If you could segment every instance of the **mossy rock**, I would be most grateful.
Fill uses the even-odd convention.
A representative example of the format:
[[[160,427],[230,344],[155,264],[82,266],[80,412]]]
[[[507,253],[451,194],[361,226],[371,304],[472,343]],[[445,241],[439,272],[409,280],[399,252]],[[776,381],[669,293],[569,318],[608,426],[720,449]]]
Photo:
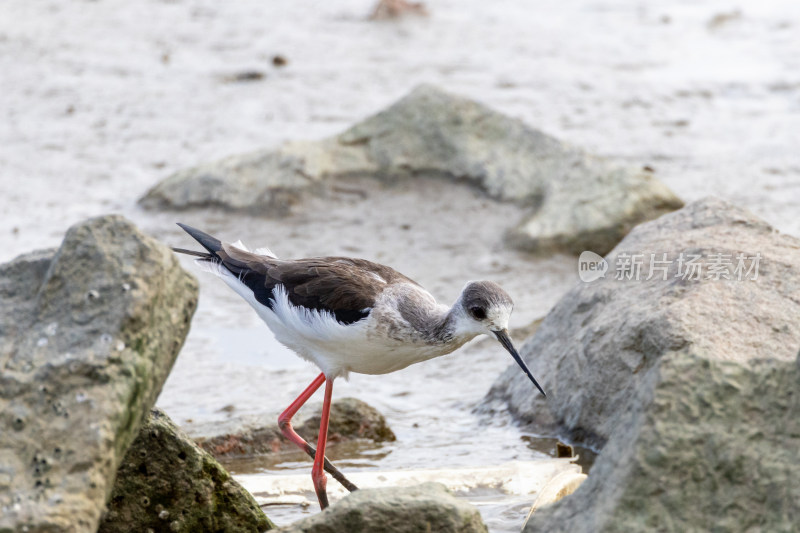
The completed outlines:
[[[252,496],[234,480],[230,474],[209,454],[200,448],[160,410],[154,409],[125,457],[119,470],[106,515],[99,528],[99,533],[124,533],[132,531],[173,532],[221,532],[230,533],[259,532],[275,528],[274,524],[266,517]]]

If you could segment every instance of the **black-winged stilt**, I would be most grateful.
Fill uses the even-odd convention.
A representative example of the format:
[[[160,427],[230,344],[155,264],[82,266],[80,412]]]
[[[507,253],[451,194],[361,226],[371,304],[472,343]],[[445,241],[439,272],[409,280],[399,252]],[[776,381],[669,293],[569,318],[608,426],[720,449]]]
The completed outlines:
[[[324,457],[334,379],[352,372],[378,375],[402,369],[412,364],[450,353],[478,335],[487,334],[496,337],[540,391],[545,394],[512,344],[507,327],[514,302],[498,284],[487,281],[469,281],[452,307],[438,304],[432,295],[415,282],[391,268],[362,259],[335,257],[282,260],[266,249],[250,251],[240,242],[228,244],[192,227],[178,224],[208,251],[202,252],[173,248],[177,252],[196,256],[199,265],[218,276],[249,303],[281,342],[303,358],[314,363],[322,372],[279,417],[279,424],[284,435],[314,458],[312,478],[321,509],[328,506],[325,469],[351,491],[357,489]],[[294,431],[291,424],[292,416],[325,382],[326,383],[317,450]]]

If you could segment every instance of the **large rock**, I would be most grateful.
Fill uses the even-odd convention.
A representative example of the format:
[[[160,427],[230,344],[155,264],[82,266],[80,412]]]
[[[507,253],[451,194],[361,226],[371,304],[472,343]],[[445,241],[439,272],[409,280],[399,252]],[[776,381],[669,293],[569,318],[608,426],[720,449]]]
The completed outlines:
[[[796,531],[800,522],[800,416],[800,359],[786,361],[775,359],[754,360],[749,364],[721,360],[699,348],[688,347],[685,351],[665,354],[650,373],[649,382],[637,389],[624,409],[618,413],[616,430],[600,455],[589,476],[573,495],[533,513],[524,532],[567,531],[578,533],[645,531],[759,531],[782,532]]]
[[[334,503],[324,511],[277,530],[283,533],[365,533],[382,531],[396,533],[436,532],[441,533],[485,533],[487,529],[475,507],[455,497],[441,484],[431,482],[409,487],[373,489],[361,489]]]
[[[0,531],[94,532],[111,490],[116,469],[162,386],[187,333],[197,301],[196,280],[181,269],[172,252],[117,215],[90,219],[69,229],[59,250],[30,253],[0,267]]]
[[[171,531],[176,532],[221,531],[228,533],[261,532],[275,527],[264,514],[256,502],[211,455],[201,449],[160,410],[154,408],[127,453],[118,472],[107,512],[98,533],[125,533],[133,531]]]
[[[517,368],[510,368],[495,382],[485,405],[497,409],[508,408],[517,418],[544,432],[556,432],[603,449],[587,481],[570,497],[533,515],[527,531],[734,530],[789,531],[800,517],[800,420],[798,413],[800,325],[800,240],[781,234],[752,214],[716,199],[706,199],[634,229],[607,258],[610,268],[606,277],[574,287],[553,309],[521,353],[548,392],[547,402],[540,400]],[[615,279],[637,254],[646,254],[641,279]],[[685,259],[700,255],[701,279],[691,279]],[[666,267],[666,271],[655,270],[650,280],[649,264]],[[666,252],[666,263],[651,263],[650,254],[662,261]],[[744,269],[736,271],[741,253]],[[754,259],[759,254],[757,280]]]
[[[443,92],[431,86],[421,86],[386,110],[364,120],[339,135],[317,142],[288,142],[275,149],[234,156],[176,173],[158,184],[141,199],[143,206],[177,208],[214,206],[260,213],[282,214],[306,192],[324,189],[325,184],[338,177],[367,176],[389,181],[417,177],[445,178],[472,184],[498,200],[517,202],[530,207],[533,213],[508,233],[511,244],[540,254],[555,251],[581,252],[587,248],[602,253],[611,249],[634,225],[683,206],[680,200],[646,171],[616,165],[570,146],[479,103]]]
[[[529,380],[514,367],[509,367],[490,390],[490,400],[505,403],[522,422],[565,430],[572,440],[600,447],[612,434],[616,425],[614,417],[665,354],[693,348],[713,359],[741,362],[770,358],[792,361],[800,345],[800,298],[800,240],[777,232],[763,220],[718,199],[710,198],[694,203],[677,212],[635,228],[606,259],[610,267],[605,277],[588,283],[579,283],[556,304],[521,352],[549,394],[547,401],[532,392]],[[745,254],[745,268],[752,266],[751,257],[760,254],[758,279],[683,279],[678,273],[680,253],[686,259],[699,254],[703,278],[718,254],[727,254],[734,271],[739,253]],[[636,254],[647,257],[640,280],[617,280],[617,267]],[[658,270],[648,282],[651,252],[660,261],[667,252],[667,281]]]
[[[297,450],[296,446],[282,435],[276,420],[266,424],[262,422],[246,423],[243,427],[225,428],[218,434],[196,438],[197,442],[202,448],[218,458],[255,455],[273,453],[286,449]],[[332,403],[328,431],[329,444],[356,439],[366,439],[378,442],[394,441],[396,437],[388,426],[384,417],[377,410],[360,400],[353,398],[343,398]],[[310,406],[302,408],[296,417],[300,422],[295,424],[296,431],[310,443],[315,443],[318,437],[321,419],[319,413],[321,406],[317,405],[314,414],[309,416]]]

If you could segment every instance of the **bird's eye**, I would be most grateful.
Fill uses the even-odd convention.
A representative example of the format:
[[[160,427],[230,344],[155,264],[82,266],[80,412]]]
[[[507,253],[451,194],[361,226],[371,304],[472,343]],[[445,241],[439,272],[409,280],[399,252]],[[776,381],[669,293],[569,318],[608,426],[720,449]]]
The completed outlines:
[[[470,313],[474,318],[478,320],[482,320],[486,318],[486,312],[483,308],[479,307],[475,306],[477,307],[471,307],[469,311],[470,311]]]

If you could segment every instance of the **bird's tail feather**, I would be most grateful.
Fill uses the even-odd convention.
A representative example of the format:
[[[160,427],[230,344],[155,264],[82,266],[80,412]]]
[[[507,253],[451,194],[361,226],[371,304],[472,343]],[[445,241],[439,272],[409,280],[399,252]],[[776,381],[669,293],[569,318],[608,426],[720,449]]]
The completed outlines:
[[[180,227],[201,244],[211,255],[215,255],[218,251],[222,250],[222,245],[221,241],[202,231],[181,223],[177,223]]]

